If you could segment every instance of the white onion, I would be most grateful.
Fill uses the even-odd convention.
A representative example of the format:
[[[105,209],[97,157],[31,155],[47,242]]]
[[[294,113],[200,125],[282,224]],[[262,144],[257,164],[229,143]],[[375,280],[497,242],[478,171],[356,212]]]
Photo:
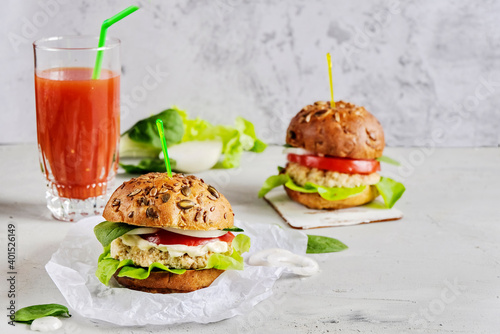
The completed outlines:
[[[221,140],[207,140],[205,141],[189,141],[174,145],[168,148],[169,157],[176,161],[175,170],[186,173],[195,173],[211,169],[219,160],[221,156],[223,145]]]
[[[308,257],[295,254],[287,250],[278,248],[273,248],[260,251],[251,255],[248,261],[250,265],[257,266],[285,267],[295,274],[302,276],[310,276],[318,272],[319,272],[319,266],[316,261]]]
[[[302,148],[290,147],[285,147],[283,150],[283,154],[290,154],[288,153],[299,155],[315,155],[316,153],[309,151],[306,150]]]
[[[215,230],[185,230],[174,228],[167,227],[163,227],[163,229],[174,233],[200,238],[214,238],[219,237],[224,235],[228,232],[227,231]]]
[[[219,237],[225,235],[227,231],[216,230],[212,230],[208,231],[204,230],[199,231],[195,230],[184,230],[176,228],[167,227],[155,228],[145,227],[142,227],[131,230],[125,234],[132,235],[139,235],[156,233],[161,229],[171,232],[179,234],[193,237],[204,238],[214,238]]]

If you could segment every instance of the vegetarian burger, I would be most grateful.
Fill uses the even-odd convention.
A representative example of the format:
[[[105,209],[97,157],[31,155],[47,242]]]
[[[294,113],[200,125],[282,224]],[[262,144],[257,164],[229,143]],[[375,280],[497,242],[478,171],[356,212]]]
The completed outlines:
[[[249,238],[241,233],[236,236],[229,231],[243,231],[233,226],[233,212],[227,199],[213,187],[193,175],[174,174],[171,178],[165,173],[150,173],[123,183],[112,195],[105,208],[103,215],[106,221],[99,224],[94,228],[95,235],[104,247],[104,252],[99,258],[96,275],[102,283],[107,285],[113,276],[119,284],[127,288],[154,293],[190,292],[209,286],[224,270],[233,269],[243,270],[243,261],[241,254],[249,249]]]
[[[258,195],[262,196],[276,186],[283,185],[289,197],[295,201],[313,209],[339,209],[362,205],[371,201],[381,194],[387,206],[391,207],[404,191],[404,185],[379,175],[381,158],[385,144],[382,126],[375,117],[364,108],[347,102],[338,101],[333,109],[328,102],[320,101],[305,107],[292,119],[286,134],[286,149],[288,164],[280,171],[280,175],[269,177]]]

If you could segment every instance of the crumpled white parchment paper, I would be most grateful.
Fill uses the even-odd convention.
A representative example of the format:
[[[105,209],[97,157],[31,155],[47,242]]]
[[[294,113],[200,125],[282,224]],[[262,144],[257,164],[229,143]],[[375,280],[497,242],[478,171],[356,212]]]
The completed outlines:
[[[152,294],[121,288],[111,288],[102,284],[95,275],[98,257],[102,252],[102,247],[94,236],[93,227],[105,219],[101,217],[89,217],[74,224],[56,252],[52,256],[46,267],[48,273],[65,298],[71,308],[82,316],[105,321],[123,326],[144,325],[176,324],[189,322],[206,323],[218,321],[249,312],[254,305],[267,298],[272,294],[272,286],[285,270],[283,268],[251,266],[246,263],[243,271],[228,270],[221,275],[209,287],[189,293],[179,294]],[[282,248],[304,256],[307,245],[307,236],[300,232],[273,225],[235,221],[235,225],[244,229],[244,233],[250,237],[252,245],[249,253],[244,254],[245,259],[254,252],[269,248]]]

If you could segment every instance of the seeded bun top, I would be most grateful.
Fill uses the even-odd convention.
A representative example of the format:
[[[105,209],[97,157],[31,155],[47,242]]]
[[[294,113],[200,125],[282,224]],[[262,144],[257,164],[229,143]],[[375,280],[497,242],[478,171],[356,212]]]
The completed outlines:
[[[382,127],[376,118],[364,108],[347,102],[339,101],[335,103],[336,108],[332,109],[329,102],[319,101],[303,108],[292,120],[287,131],[286,141],[289,145],[324,155],[357,159],[374,159],[381,156],[385,145],[384,135]]]
[[[113,193],[105,208],[103,216],[107,221],[122,222],[133,225],[151,227],[170,227],[191,230],[214,230],[233,227],[234,216],[231,206],[225,197],[213,187],[207,184],[203,180],[191,175],[174,174],[170,179],[166,173],[149,173],[125,182]]]

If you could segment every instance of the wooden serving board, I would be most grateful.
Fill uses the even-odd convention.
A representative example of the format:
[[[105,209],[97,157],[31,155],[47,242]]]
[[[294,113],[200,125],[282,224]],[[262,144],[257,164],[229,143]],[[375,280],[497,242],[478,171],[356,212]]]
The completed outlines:
[[[291,227],[299,229],[306,229],[326,227],[333,227],[354,225],[395,220],[401,219],[404,215],[401,211],[395,208],[387,209],[380,197],[372,202],[365,205],[351,208],[336,210],[321,210],[309,209],[302,205],[291,200],[287,195],[283,188],[279,187],[274,189],[263,197]]]

